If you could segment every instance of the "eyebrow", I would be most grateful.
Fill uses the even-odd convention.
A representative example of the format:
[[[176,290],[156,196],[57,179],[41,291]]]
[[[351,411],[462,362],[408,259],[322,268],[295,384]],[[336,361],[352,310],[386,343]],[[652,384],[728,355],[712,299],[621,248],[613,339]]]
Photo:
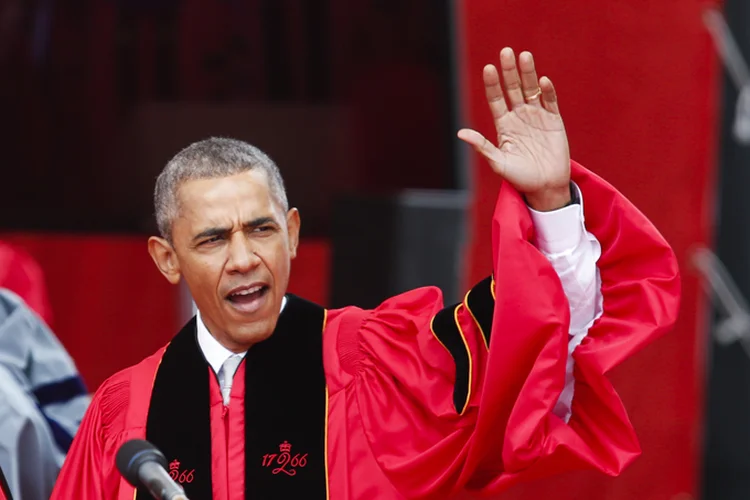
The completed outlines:
[[[230,232],[230,228],[222,227],[211,227],[202,231],[193,238],[193,242],[206,238],[220,236],[224,235]],[[267,217],[260,217],[243,223],[243,228],[248,229],[252,229],[267,224],[271,224],[278,225],[274,218],[266,216]]]

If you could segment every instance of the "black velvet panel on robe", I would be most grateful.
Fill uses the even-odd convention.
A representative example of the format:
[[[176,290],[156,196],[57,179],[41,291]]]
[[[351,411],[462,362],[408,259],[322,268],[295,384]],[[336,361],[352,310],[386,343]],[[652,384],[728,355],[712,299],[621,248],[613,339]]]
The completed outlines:
[[[326,385],[322,355],[322,337],[326,314],[324,308],[289,294],[287,303],[270,338],[252,347],[245,356],[245,487],[247,500],[289,498],[326,499],[327,493],[325,434],[327,422]],[[211,435],[210,426],[209,377],[214,376],[197,343],[196,321],[193,317],[167,347],[156,375],[148,413],[146,439],[162,451],[189,499],[212,499]],[[137,500],[151,499],[146,492],[138,491]]]
[[[493,319],[495,302],[492,289],[494,282],[491,276],[480,282],[471,289],[468,294],[466,300],[466,306],[480,329],[486,346],[489,350]]]
[[[438,340],[450,353],[455,363],[456,369],[456,378],[454,387],[453,402],[457,413],[462,414],[466,408],[470,391],[470,371],[471,367],[470,354],[463,339],[463,335],[456,318],[457,310],[464,305],[459,303],[443,309],[434,316],[430,324],[432,332]]]

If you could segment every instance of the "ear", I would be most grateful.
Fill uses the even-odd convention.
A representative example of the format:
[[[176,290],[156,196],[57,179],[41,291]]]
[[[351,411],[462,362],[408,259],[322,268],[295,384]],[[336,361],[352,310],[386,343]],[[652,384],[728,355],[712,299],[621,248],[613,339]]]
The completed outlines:
[[[153,236],[148,239],[148,250],[157,267],[170,283],[174,285],[179,283],[181,276],[180,266],[175,252],[171,244],[165,239]]]
[[[295,208],[291,208],[287,214],[287,226],[289,245],[290,255],[293,260],[296,257],[299,240],[300,227],[301,223],[299,211]]]

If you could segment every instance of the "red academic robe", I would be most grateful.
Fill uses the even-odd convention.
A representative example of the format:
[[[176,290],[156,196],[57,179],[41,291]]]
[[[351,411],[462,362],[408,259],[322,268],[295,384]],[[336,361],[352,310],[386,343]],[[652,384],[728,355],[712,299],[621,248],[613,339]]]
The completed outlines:
[[[474,287],[461,303],[446,306],[438,288],[422,288],[391,298],[372,311],[352,307],[327,311],[322,336],[322,358],[325,376],[325,406],[324,433],[326,498],[333,500],[359,499],[446,498],[466,490],[493,495],[517,483],[577,469],[593,469],[616,476],[640,454],[637,438],[622,404],[606,376],[608,371],[671,327],[677,316],[680,290],[679,273],[674,253],[651,223],[615,189],[595,175],[573,163],[573,178],[583,193],[587,229],[595,235],[603,248],[598,264],[602,281],[603,313],[574,352],[576,382],[571,417],[567,424],[552,412],[564,385],[569,331],[569,307],[557,275],[545,257],[534,247],[534,228],[522,197],[507,184],[501,188],[493,221],[493,276]],[[135,492],[116,471],[114,456],[122,442],[145,437],[152,386],[165,349],[112,377],[98,390],[62,469],[53,499],[133,500]],[[303,470],[301,451],[289,440],[251,464],[245,458],[245,406],[241,405],[246,389],[244,362],[236,375],[229,407],[223,406],[216,379],[206,370],[210,385],[211,457],[213,499],[244,500],[246,467],[265,467],[269,474],[276,470],[282,453],[297,457],[296,469]],[[173,461],[173,477],[187,482],[191,473]],[[288,465],[279,475],[291,479]],[[278,359],[278,371],[285,370],[284,359]]]
[[[10,493],[10,489],[8,485],[2,469],[0,469],[0,500],[13,500]]]

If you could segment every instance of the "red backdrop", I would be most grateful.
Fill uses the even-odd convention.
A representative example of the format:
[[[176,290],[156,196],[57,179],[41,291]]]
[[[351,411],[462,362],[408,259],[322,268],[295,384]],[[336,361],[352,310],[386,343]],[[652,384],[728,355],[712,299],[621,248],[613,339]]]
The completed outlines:
[[[689,271],[688,248],[709,239],[713,183],[718,66],[707,34],[702,25],[700,3],[696,0],[629,0],[548,2],[523,0],[468,0],[460,3],[464,107],[468,123],[491,137],[494,132],[483,94],[481,75],[483,64],[496,61],[498,52],[504,46],[533,51],[538,68],[555,83],[570,140],[573,157],[614,184],[651,218],[675,249],[681,264],[684,280],[682,313],[675,330],[617,369],[612,375],[641,439],[644,455],[619,478],[611,479],[588,473],[575,474],[537,485],[519,488],[504,498],[555,498],[660,499],[691,498],[696,496],[702,427],[702,398],[704,345],[701,311],[703,304],[695,277]],[[475,210],[468,277],[471,282],[485,276],[490,262],[490,219],[499,180],[477,156],[474,163]]]

